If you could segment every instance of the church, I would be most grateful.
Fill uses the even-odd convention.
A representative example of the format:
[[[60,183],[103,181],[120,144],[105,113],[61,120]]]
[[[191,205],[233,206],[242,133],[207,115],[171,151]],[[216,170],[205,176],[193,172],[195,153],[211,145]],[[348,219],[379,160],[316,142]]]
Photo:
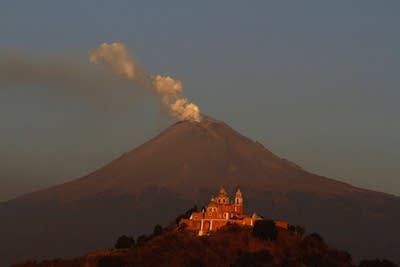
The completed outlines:
[[[219,193],[216,197],[212,197],[208,205],[203,210],[194,212],[191,215],[189,219],[181,219],[179,225],[185,225],[188,230],[198,231],[198,235],[205,235],[212,231],[214,231],[228,224],[233,224],[253,226],[255,221],[263,219],[255,214],[250,216],[244,214],[243,197],[240,189],[237,189],[234,200],[232,201],[224,188],[220,187]]]

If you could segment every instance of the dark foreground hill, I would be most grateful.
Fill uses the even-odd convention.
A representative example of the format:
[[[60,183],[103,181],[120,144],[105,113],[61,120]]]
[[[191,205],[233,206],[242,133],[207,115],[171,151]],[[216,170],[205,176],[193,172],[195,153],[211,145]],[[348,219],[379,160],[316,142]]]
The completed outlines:
[[[221,184],[231,191],[239,185],[244,195],[244,203],[247,214],[254,211],[277,219],[281,218],[317,231],[335,245],[349,251],[357,258],[364,258],[371,255],[400,261],[400,199],[394,196],[362,189],[324,177],[312,174],[293,163],[274,155],[262,145],[243,136],[222,122],[207,118],[200,123],[186,122],[176,123],[151,140],[88,175],[48,189],[31,193],[0,205],[0,234],[2,242],[0,249],[0,266],[24,259],[58,257],[70,257],[95,248],[110,246],[114,238],[122,233],[136,234],[149,231],[155,222],[166,224],[173,220],[173,216],[196,204],[203,205]]]
[[[303,237],[298,233],[282,229],[278,229],[277,235],[272,235],[270,231],[254,234],[253,228],[234,225],[229,225],[208,236],[198,237],[195,233],[172,227],[148,238],[140,243],[124,249],[107,249],[94,251],[70,260],[48,260],[40,262],[31,261],[14,265],[13,267],[122,267],[126,266],[135,267],[201,267],[205,266],[226,267],[301,267],[305,266],[316,267],[354,267],[350,253],[338,250],[326,244],[321,236],[315,233]],[[373,262],[363,262],[358,266],[391,267],[396,266],[385,259]]]

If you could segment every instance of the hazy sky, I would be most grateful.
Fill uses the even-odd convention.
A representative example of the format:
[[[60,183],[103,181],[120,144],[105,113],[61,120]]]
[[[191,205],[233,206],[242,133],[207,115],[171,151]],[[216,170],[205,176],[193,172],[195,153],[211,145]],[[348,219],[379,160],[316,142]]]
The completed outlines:
[[[0,6],[0,54],[21,53],[37,58],[55,57],[82,62],[85,68],[98,68],[87,64],[87,51],[103,42],[123,42],[130,48],[141,65],[152,72],[171,75],[183,81],[185,95],[198,103],[204,113],[226,122],[245,135],[261,142],[275,153],[297,163],[310,171],[363,187],[384,191],[400,195],[400,50],[400,1],[274,1],[1,1]],[[12,86],[6,83],[0,84],[0,200],[6,200],[19,194],[67,181],[92,171],[150,138],[174,121],[160,111],[157,98],[124,84],[93,85],[88,88],[70,88],[53,84],[47,86],[27,85]]]

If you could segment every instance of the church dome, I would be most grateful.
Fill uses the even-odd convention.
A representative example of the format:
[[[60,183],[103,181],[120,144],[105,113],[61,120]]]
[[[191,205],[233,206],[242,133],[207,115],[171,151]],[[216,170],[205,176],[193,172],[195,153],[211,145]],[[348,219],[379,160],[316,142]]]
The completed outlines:
[[[219,192],[219,196],[222,197],[227,197],[228,195],[226,191],[223,187],[221,187]]]

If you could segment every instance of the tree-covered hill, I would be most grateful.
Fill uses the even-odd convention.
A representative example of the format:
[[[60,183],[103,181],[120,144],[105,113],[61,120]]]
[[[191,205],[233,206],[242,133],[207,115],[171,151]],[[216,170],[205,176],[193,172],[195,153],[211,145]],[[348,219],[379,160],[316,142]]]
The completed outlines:
[[[156,266],[193,267],[211,266],[220,267],[280,266],[295,267],[307,266],[312,267],[330,267],[339,266],[346,267],[357,266],[349,253],[336,249],[325,242],[321,236],[315,233],[304,235],[302,230],[298,231],[293,227],[289,230],[275,228],[266,221],[260,221],[253,228],[234,225],[229,225],[210,235],[200,237],[188,230],[174,226],[164,229],[157,225],[152,235],[147,236],[143,235],[138,237],[136,241],[132,237],[122,236],[116,242],[117,249],[105,249],[91,252],[75,259],[65,260],[58,259],[39,262],[27,262],[13,265],[13,267],[127,267],[152,267]],[[394,267],[393,263],[384,260],[360,261],[359,267],[381,266]]]

